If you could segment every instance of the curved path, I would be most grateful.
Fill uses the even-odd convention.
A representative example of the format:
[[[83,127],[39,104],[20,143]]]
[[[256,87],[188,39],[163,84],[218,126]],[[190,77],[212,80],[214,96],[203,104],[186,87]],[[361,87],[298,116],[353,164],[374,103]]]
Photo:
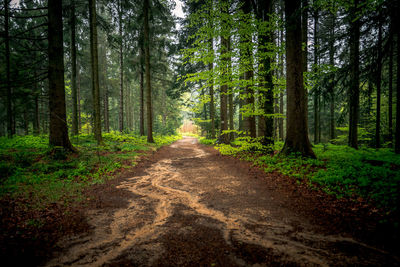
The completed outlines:
[[[220,156],[214,149],[197,144],[197,139],[187,137],[155,153],[153,162],[120,182],[117,186],[117,190],[106,198],[118,198],[126,204],[105,209],[92,209],[87,212],[88,221],[94,227],[90,233],[62,240],[59,244],[63,250],[46,264],[49,266],[229,266],[322,266],[365,265],[397,265],[398,259],[383,251],[355,240],[350,236],[332,235],[320,226],[314,226],[307,217],[296,211],[293,205],[287,205],[287,199],[270,185],[266,184],[264,179],[254,179],[262,174],[237,160]]]

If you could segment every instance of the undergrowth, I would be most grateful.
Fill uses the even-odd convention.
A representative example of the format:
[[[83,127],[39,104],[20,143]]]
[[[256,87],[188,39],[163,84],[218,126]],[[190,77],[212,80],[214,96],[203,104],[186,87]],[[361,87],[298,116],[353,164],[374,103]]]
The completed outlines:
[[[380,149],[378,150],[364,147],[358,150],[343,145],[323,144],[315,145],[313,149],[318,159],[303,158],[299,155],[295,155],[284,156],[277,153],[283,146],[283,142],[276,142],[270,151],[274,151],[274,153],[265,153],[269,150],[263,147],[258,139],[252,139],[247,137],[236,139],[231,145],[223,144],[215,144],[215,140],[200,138],[201,143],[209,145],[214,145],[223,155],[232,155],[237,156],[245,160],[254,162],[255,165],[263,168],[266,173],[277,171],[283,174],[306,182],[313,188],[320,188],[329,194],[334,194],[337,198],[346,197],[360,200],[362,199],[375,205],[385,211],[387,215],[394,214],[398,214],[399,210],[400,176],[400,156],[395,154],[390,149]]]
[[[0,137],[0,198],[7,196],[16,199],[29,199],[29,208],[42,209],[51,203],[60,202],[68,206],[71,202],[82,200],[82,190],[91,185],[103,183],[108,179],[112,178],[114,174],[122,168],[129,168],[136,164],[135,159],[145,151],[154,150],[161,146],[169,144],[179,139],[179,136],[154,136],[155,144],[148,144],[145,137],[128,134],[112,133],[103,133],[104,145],[99,147],[91,135],[81,135],[72,137],[71,142],[80,152],[76,154],[67,153],[61,149],[48,148],[48,136],[17,136],[11,139]]]

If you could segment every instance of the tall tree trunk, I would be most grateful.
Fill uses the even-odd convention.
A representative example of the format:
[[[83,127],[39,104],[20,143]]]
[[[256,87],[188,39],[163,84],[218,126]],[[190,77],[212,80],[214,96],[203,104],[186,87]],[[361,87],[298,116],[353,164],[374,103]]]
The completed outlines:
[[[33,118],[32,122],[33,126],[33,134],[35,135],[39,135],[40,133],[40,128],[39,101],[39,96],[40,92],[38,86],[38,82],[34,82],[34,86],[32,95],[33,95],[34,108],[33,113]],[[34,76],[36,77],[37,76],[36,69],[34,72]]]
[[[242,87],[241,89],[238,96],[239,108],[238,117],[239,131],[243,132],[243,131],[247,130],[245,128],[243,116],[242,111],[241,113],[244,104],[243,95],[244,93]],[[240,80],[242,80],[244,79],[244,75],[241,75]]]
[[[306,109],[306,97],[303,79],[303,75],[302,50],[301,25],[300,8],[300,0],[293,1],[285,0],[286,30],[286,85],[288,93],[287,94],[287,126],[285,143],[281,153],[288,154],[295,152],[307,157],[315,157],[314,152],[312,151],[310,142],[308,138],[308,125]]]
[[[330,98],[330,134],[329,136],[331,140],[336,138],[335,129],[335,113],[334,115],[335,107],[335,83],[334,79],[336,75],[332,72],[330,75],[330,82],[328,91]],[[329,49],[329,62],[331,66],[334,66],[335,62],[334,61],[335,50],[334,46],[335,38],[335,23],[336,19],[334,14],[331,14],[330,22],[330,26]]]
[[[208,67],[209,72],[211,76],[210,79],[210,85],[209,89],[210,101],[209,107],[210,113],[210,138],[213,139],[215,138],[215,113],[214,92],[214,73],[213,68],[214,58],[214,54],[213,33],[210,33],[209,36],[209,48],[208,46],[210,57],[211,55],[211,62],[209,62]],[[212,0],[209,14],[210,18],[208,22],[209,22],[210,29],[213,29],[214,24],[212,19],[213,15],[213,0]]]
[[[49,63],[48,68],[49,90],[50,131],[49,138],[49,146],[61,146],[65,149],[71,151],[75,151],[69,139],[66,117],[65,90],[64,78],[63,39],[62,12],[62,0],[48,0],[48,57]]]
[[[358,133],[359,107],[359,52],[360,26],[360,22],[357,16],[358,4],[359,0],[355,0],[354,3],[349,12],[350,34],[350,75],[349,102],[349,146],[358,149]]]
[[[393,53],[394,49],[393,44],[393,27],[392,22],[393,18],[391,15],[391,20],[389,38],[389,71],[388,94],[388,135],[389,147],[393,146],[392,141],[393,143]]]
[[[141,47],[140,50],[140,123],[139,121],[140,127],[139,125],[140,131],[140,135],[143,136],[145,135],[144,120],[144,79],[143,60],[143,47]]]
[[[124,130],[124,118],[123,114],[124,110],[124,90],[123,85],[124,87],[123,80],[123,37],[122,32],[123,34],[122,15],[122,5],[121,0],[119,0],[118,2],[118,6],[119,26],[119,31],[120,45],[119,49],[120,71],[120,80],[119,101],[119,131],[122,133]]]
[[[314,82],[314,114],[314,143],[317,144],[320,142],[320,131],[319,133],[320,127],[320,106],[319,108],[320,99],[319,84],[318,84]],[[314,72],[317,72],[318,64],[318,36],[317,38],[318,30],[318,10],[314,10],[314,64],[313,68]]]
[[[274,100],[272,75],[271,64],[271,59],[268,55],[269,50],[267,48],[273,41],[272,31],[270,29],[269,31],[260,35],[260,39],[259,43],[261,48],[260,49],[262,53],[262,58],[261,60],[263,68],[262,67],[261,72],[264,90],[263,89],[264,102],[263,104],[265,116],[265,130],[262,143],[266,146],[271,146],[274,142],[273,136],[274,128],[274,119],[272,115],[274,112]],[[258,8],[258,15],[261,20],[268,23],[269,27],[272,23],[270,16],[272,13],[273,4],[271,0],[267,1],[260,1]]]
[[[396,73],[397,77],[396,90],[396,120],[395,139],[395,152],[396,154],[400,154],[400,66],[400,33],[400,19],[398,14],[400,14],[400,4],[399,2],[395,2],[396,8],[396,15],[395,32],[397,36],[397,69]]]
[[[147,141],[150,143],[154,143],[152,132],[153,125],[152,124],[152,116],[151,87],[150,64],[150,49],[149,26],[149,20],[148,16],[149,6],[149,0],[144,0],[143,10],[144,18],[144,44],[145,52],[146,84],[146,91],[147,113]]]
[[[219,136],[220,142],[227,144],[228,142],[229,144],[229,134],[224,134],[223,132],[227,130],[228,130],[228,125],[227,100],[227,96],[228,88],[227,81],[225,81],[220,87],[220,138]],[[228,68],[228,59],[227,57],[229,41],[228,40],[229,37],[225,37],[222,33],[221,36],[221,55],[222,67],[222,71],[221,75],[224,76],[228,75],[227,74]]]
[[[103,56],[103,68],[104,66],[103,73],[103,78],[104,76],[103,82],[103,86],[104,88],[103,93],[103,97],[104,123],[104,127],[106,132],[110,132],[109,113],[109,100],[108,81],[108,70],[107,59],[106,46],[105,48],[104,46],[102,58]]]
[[[28,110],[27,104],[26,102],[24,106],[23,117],[23,121],[24,131],[24,135],[29,135],[29,127]]]
[[[81,116],[81,104],[80,106],[81,96],[80,92],[81,90],[81,78],[79,65],[77,63],[77,104],[78,122],[78,133],[81,132],[81,127],[82,123]]]
[[[279,134],[280,140],[284,140],[284,119],[283,117],[281,118],[279,120]],[[279,105],[280,111],[279,113],[283,116],[284,114],[284,91],[281,91],[280,94]],[[281,54],[280,59],[280,65],[279,70],[280,68],[279,74],[280,72],[280,77],[283,78],[284,76],[284,56],[285,55]],[[280,46],[282,46],[284,38],[284,31],[282,28],[280,31]],[[281,19],[283,22],[283,15],[284,11],[283,10],[280,12],[281,14]],[[283,5],[282,8],[283,9]]]
[[[93,128],[94,136],[98,144],[103,143],[101,130],[100,105],[100,96],[99,83],[98,60],[98,40],[97,42],[98,34],[97,36],[96,0],[89,0],[89,9],[90,31],[90,36],[91,58],[91,69],[92,85],[93,107]]]
[[[71,66],[71,79],[72,101],[72,135],[78,135],[78,125],[77,102],[77,93],[76,70],[76,28],[75,5],[75,0],[71,0],[69,25],[70,27],[70,44]]]
[[[381,111],[381,83],[382,61],[382,21],[380,13],[379,16],[379,27],[378,31],[377,56],[377,60],[378,60],[377,64],[376,77],[377,87],[376,118],[376,131],[375,135],[376,143],[376,148],[380,148],[380,133]]]
[[[12,126],[13,124],[12,107],[12,92],[10,78],[10,57],[9,34],[9,0],[4,0],[5,26],[4,32],[5,50],[6,73],[6,86],[7,104],[6,102],[7,110],[7,134],[9,138],[13,138],[12,137],[15,133],[14,127]]]
[[[210,62],[208,65],[208,69],[210,73],[211,77],[209,92],[210,96],[210,110],[211,130],[211,136],[210,136],[213,140],[215,137],[215,113],[214,94],[214,81],[213,66],[213,62]],[[209,49],[213,56],[211,57],[214,58],[213,38],[211,36],[210,40],[210,44]]]
[[[40,123],[39,106],[39,97],[37,91],[36,92],[34,95],[34,109],[33,126],[33,134],[35,135],[39,135],[40,133]]]
[[[230,85],[228,89],[228,105],[229,113],[228,111],[229,123],[229,130],[231,131],[235,130],[234,129],[234,113],[233,94],[233,89],[231,85]],[[227,65],[228,63],[227,69],[228,67],[229,82],[232,82],[232,64],[230,55],[227,59]],[[229,36],[227,40],[228,42],[228,52],[231,53],[231,41]],[[234,133],[232,132],[228,135],[231,143],[234,139]]]
[[[301,12],[301,24],[302,32],[301,31],[302,38],[302,42],[304,47],[302,51],[303,69],[303,73],[309,72],[308,71],[308,21],[309,5],[308,0],[301,0],[302,11]],[[309,91],[305,90],[306,108],[306,113],[308,117],[308,92]],[[283,17],[280,18],[283,20]]]
[[[252,46],[252,42],[251,37],[249,32],[245,32],[243,31],[240,37],[240,41],[242,42],[243,48],[241,52],[241,61],[244,61],[244,79],[246,80],[245,93],[246,97],[245,102],[246,106],[251,109],[251,113],[254,113],[255,109],[255,104],[254,91],[252,87],[252,83],[254,75],[253,68]],[[244,129],[250,133],[248,133],[251,137],[255,138],[257,137],[256,126],[256,117],[252,114],[244,117]],[[247,16],[251,13],[251,0],[243,0],[242,10],[244,15]]]

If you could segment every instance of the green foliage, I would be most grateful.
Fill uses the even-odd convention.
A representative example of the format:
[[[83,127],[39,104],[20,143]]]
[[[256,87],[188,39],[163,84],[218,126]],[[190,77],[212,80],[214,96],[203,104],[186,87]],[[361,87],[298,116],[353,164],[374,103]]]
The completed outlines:
[[[72,138],[73,145],[79,149],[79,154],[70,154],[56,147],[48,148],[48,136],[28,136],[22,137],[18,136],[11,139],[0,138],[0,197],[6,195],[28,199],[31,206],[37,208],[43,207],[49,203],[64,200],[79,200],[83,189],[93,184],[103,183],[110,178],[121,168],[128,168],[135,165],[135,160],[142,151],[153,149],[166,145],[178,140],[181,136],[155,136],[155,144],[148,144],[145,137],[135,135],[112,132],[104,134],[104,146],[97,146],[93,137],[89,135],[80,135]]]

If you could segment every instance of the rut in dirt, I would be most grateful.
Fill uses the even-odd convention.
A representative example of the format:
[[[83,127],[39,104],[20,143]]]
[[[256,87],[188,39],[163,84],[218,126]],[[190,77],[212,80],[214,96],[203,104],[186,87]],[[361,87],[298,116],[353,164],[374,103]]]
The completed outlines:
[[[187,137],[155,153],[155,162],[117,184],[118,191],[125,193],[109,197],[122,198],[128,204],[110,209],[93,209],[87,211],[88,222],[94,227],[90,233],[65,239],[58,244],[63,250],[49,261],[46,266],[192,266],[200,265],[217,266],[279,266],[283,265],[306,266],[381,265],[399,265],[399,259],[390,253],[358,241],[348,234],[330,234],[321,226],[314,225],[307,217],[296,212],[296,208],[289,204],[287,198],[266,184],[264,179],[255,179],[260,173],[234,159],[220,156],[214,149],[197,144],[197,139]],[[268,175],[262,174],[267,179]]]

